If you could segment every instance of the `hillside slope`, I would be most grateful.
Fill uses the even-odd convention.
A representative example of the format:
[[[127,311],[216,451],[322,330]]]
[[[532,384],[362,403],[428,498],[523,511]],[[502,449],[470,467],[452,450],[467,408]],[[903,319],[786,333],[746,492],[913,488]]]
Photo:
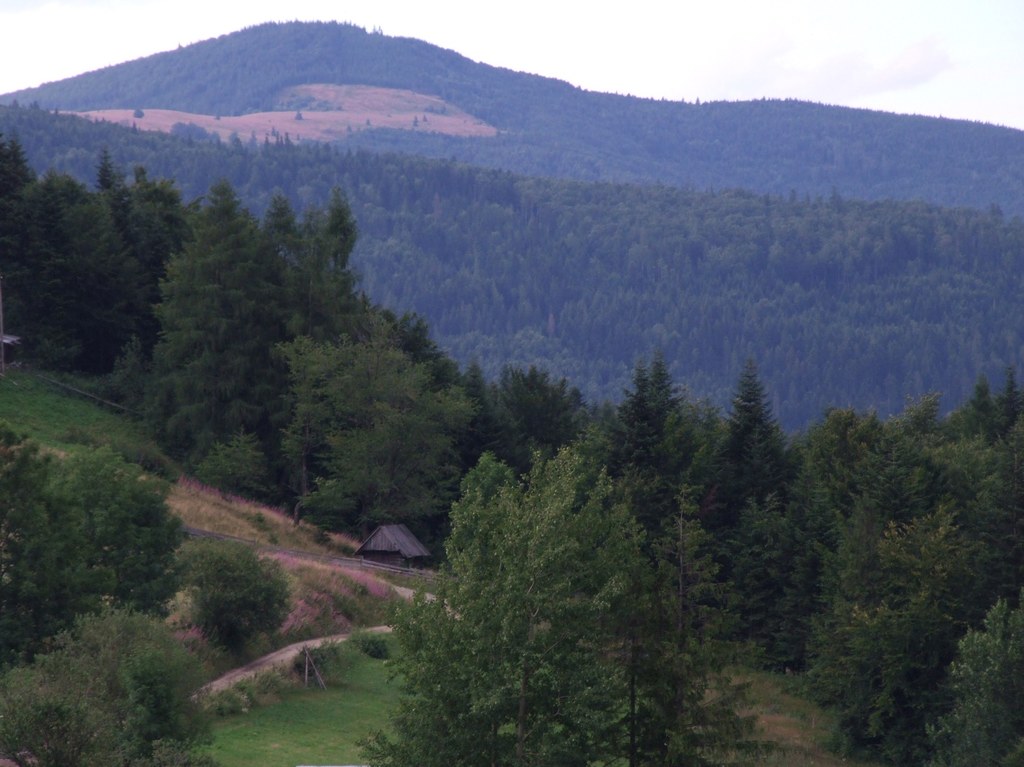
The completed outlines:
[[[324,145],[273,144],[257,149],[143,133],[32,109],[0,109],[0,131],[20,137],[37,166],[68,170],[90,184],[104,146],[124,169],[143,164],[152,177],[170,176],[191,200],[226,177],[258,215],[278,188],[298,206],[323,203],[333,185],[346,192],[361,233],[351,262],[371,300],[400,312],[413,309],[428,321],[434,338],[462,364],[476,360],[492,378],[506,365],[538,365],[578,386],[590,402],[618,399],[629,384],[634,362],[661,349],[675,378],[695,395],[726,407],[745,359],[755,359],[779,417],[788,430],[806,426],[830,406],[851,406],[887,415],[902,409],[907,398],[938,390],[947,409],[967,400],[979,373],[997,381],[1007,366],[1024,367],[1024,316],[1020,312],[1024,223],[993,210],[945,209],[920,203],[860,202],[834,195],[819,199],[546,180],[409,157],[335,151]]]
[[[1024,215],[1024,132],[969,122],[895,115],[791,101],[690,104],[586,92],[563,82],[492,67],[417,40],[389,37],[346,24],[294,22],[264,25],[40,87],[0,96],[0,103],[37,103],[44,108],[79,111],[109,109],[169,109],[217,117],[281,109],[289,89],[308,84],[360,85],[403,90],[442,100],[497,130],[495,135],[469,138],[413,129],[376,128],[355,132],[344,139],[348,146],[449,158],[526,174],[597,180],[654,182],[693,188],[742,188],[779,194],[826,195],[835,190],[845,196],[868,199],[921,199],[945,205],[999,206],[1007,213]]]

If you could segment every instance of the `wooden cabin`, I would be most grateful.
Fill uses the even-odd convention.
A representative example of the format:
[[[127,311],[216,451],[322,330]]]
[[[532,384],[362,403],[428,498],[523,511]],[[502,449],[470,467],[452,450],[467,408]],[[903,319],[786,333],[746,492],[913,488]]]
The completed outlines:
[[[398,567],[421,567],[426,559],[430,557],[430,553],[403,523],[378,526],[357,549],[355,555],[371,561]]]

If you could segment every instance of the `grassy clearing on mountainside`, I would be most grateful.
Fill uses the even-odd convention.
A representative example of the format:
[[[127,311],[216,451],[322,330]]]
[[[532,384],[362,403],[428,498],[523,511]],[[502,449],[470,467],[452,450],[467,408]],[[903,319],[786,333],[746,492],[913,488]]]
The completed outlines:
[[[141,424],[84,396],[71,394],[68,390],[47,382],[27,370],[8,370],[0,380],[0,420],[6,421],[17,432],[48,448],[61,452],[106,446],[129,461],[141,464],[145,468],[171,478],[177,475],[178,470],[147,435]]]
[[[385,727],[396,698],[396,690],[384,661],[370,658],[355,648],[340,645],[340,659],[333,672],[327,674],[327,689],[303,688],[299,672],[292,673],[286,682],[258,679],[236,692],[241,705],[236,711],[214,721],[213,742],[207,751],[224,767],[293,767],[298,764],[359,764],[362,760],[358,743],[373,731]]]
[[[745,713],[755,715],[757,719],[757,737],[775,745],[775,750],[761,759],[759,764],[774,767],[881,767],[875,763],[859,761],[833,754],[826,747],[834,735],[835,726],[834,717],[809,701],[790,691],[794,685],[789,678],[758,671],[742,671],[735,674],[735,681],[748,684],[749,705]]]
[[[240,115],[210,115],[155,108],[136,109],[103,109],[77,113],[87,119],[111,122],[141,130],[171,132],[178,126],[192,126],[212,134],[227,142],[236,137],[243,142],[274,143],[286,136],[289,141],[342,141],[363,130],[385,128],[472,138],[491,138],[498,134],[497,128],[437,97],[407,90],[360,85],[320,84],[299,85],[284,89],[274,110]]]
[[[345,647],[352,666],[341,671],[341,682],[328,680],[328,690],[304,689],[293,673],[287,681],[263,679],[246,683],[222,709],[228,713],[214,723],[214,743],[208,751],[226,767],[258,764],[270,767],[301,764],[360,764],[359,742],[373,730],[385,728],[397,696],[397,685],[388,682],[383,664]],[[881,767],[876,764],[837,756],[826,749],[835,722],[829,714],[789,691],[790,680],[769,673],[738,671],[736,679],[749,684],[750,705],[746,712],[756,716],[758,737],[774,744],[777,749],[759,759],[759,764],[771,767]],[[391,652],[395,651],[394,639],[389,637]]]
[[[280,546],[325,555],[350,555],[360,543],[351,537],[341,534],[325,534],[316,527],[301,522],[297,526],[284,510],[221,492],[189,478],[181,477],[173,487],[168,498],[168,504],[172,512],[188,526],[236,537],[266,545]]]

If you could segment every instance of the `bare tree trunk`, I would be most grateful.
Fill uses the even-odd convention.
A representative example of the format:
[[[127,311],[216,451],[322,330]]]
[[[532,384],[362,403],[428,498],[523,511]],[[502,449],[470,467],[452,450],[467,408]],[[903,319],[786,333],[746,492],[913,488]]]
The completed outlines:
[[[517,763],[521,765],[524,763],[526,734],[526,722],[528,710],[527,695],[530,674],[530,670],[524,661],[522,672],[518,705],[516,755]]]

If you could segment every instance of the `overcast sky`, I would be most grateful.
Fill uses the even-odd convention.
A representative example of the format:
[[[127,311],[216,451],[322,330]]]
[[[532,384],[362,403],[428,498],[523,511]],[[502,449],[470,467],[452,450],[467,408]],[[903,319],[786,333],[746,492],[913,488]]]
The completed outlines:
[[[228,33],[266,21],[345,20],[388,35],[414,37],[489,64],[561,79],[591,90],[675,100],[738,100],[765,97],[791,98],[904,113],[970,119],[1024,129],[1024,0],[653,0],[629,0],[617,3],[523,0],[500,3],[464,0],[251,0],[238,3],[207,0],[0,0],[0,94],[33,86]]]

